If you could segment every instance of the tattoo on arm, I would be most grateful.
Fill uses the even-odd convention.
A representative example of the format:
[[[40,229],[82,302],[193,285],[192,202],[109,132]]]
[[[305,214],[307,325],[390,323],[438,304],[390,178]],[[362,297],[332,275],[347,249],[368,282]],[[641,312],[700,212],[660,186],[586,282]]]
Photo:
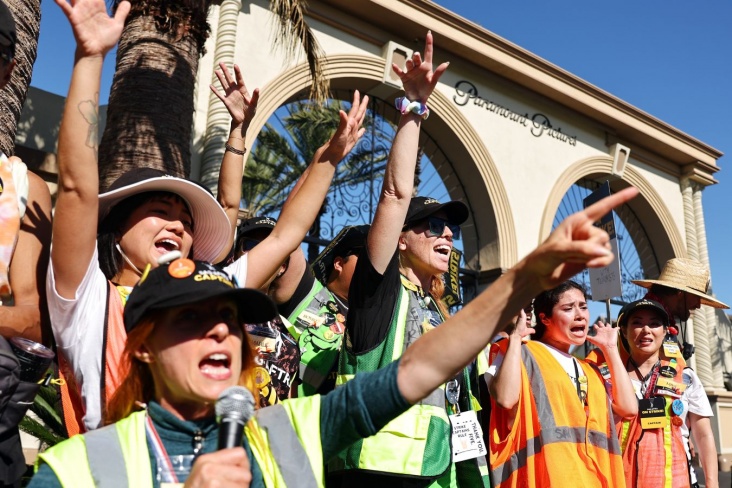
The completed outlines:
[[[99,127],[98,104],[98,93],[94,100],[86,100],[79,103],[78,107],[81,115],[89,125],[85,145],[93,150],[96,154],[98,147],[98,133]]]

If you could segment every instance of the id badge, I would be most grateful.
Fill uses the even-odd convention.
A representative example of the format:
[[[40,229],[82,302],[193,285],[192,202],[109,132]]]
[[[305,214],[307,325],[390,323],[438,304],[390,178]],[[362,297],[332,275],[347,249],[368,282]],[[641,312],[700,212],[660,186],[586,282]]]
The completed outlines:
[[[675,340],[665,340],[663,343],[663,351],[665,356],[669,358],[681,358],[682,356],[679,345]]]
[[[663,428],[666,426],[667,420],[665,412],[665,399],[659,396],[639,400],[639,411],[641,426],[643,430],[650,429]]]
[[[452,429],[452,461],[457,462],[475,458],[486,455],[487,451],[483,438],[482,430],[475,411],[466,411],[449,417]]]
[[[677,382],[669,378],[664,377],[660,377],[657,382],[655,392],[657,394],[680,398],[683,394],[687,387],[686,384]]]

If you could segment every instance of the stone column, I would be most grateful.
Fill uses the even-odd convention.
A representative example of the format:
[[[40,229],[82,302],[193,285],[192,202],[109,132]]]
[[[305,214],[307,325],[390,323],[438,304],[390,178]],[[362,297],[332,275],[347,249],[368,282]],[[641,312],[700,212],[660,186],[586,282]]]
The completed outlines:
[[[693,189],[694,183],[688,177],[682,179],[681,184],[684,214],[684,221],[687,252],[687,257],[698,260],[698,253],[697,238],[693,198]],[[686,340],[690,343],[695,344],[695,322],[692,318],[688,320],[686,330]],[[689,362],[692,368],[697,369],[696,355],[693,355]]]
[[[710,365],[710,375],[709,379],[700,377],[703,383],[706,387],[724,388],[723,373],[718,342],[717,328],[718,322],[714,308],[707,306],[702,306],[701,310],[695,313],[699,316],[703,311],[704,319],[704,334],[696,334],[697,339],[700,335],[704,335],[705,342],[708,350]],[[696,184],[693,193],[693,197],[699,260],[711,271],[707,245],[705,223],[703,211],[702,198],[703,185]],[[711,290],[711,281],[709,289]],[[699,332],[698,326],[696,331]]]
[[[203,155],[201,163],[200,182],[216,194],[220,166],[224,152],[224,146],[228,138],[230,117],[225,105],[210,91],[209,98],[206,131],[204,136]],[[219,63],[224,62],[231,69],[234,59],[236,42],[238,19],[241,8],[241,0],[223,0],[219,8],[219,14],[214,55],[214,68],[218,67]],[[214,73],[212,73],[212,83],[218,86],[218,81]]]

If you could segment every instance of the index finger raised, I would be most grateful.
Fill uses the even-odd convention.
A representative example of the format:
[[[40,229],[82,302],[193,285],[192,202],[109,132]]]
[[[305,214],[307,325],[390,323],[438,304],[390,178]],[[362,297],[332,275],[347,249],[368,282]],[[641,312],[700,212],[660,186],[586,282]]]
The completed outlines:
[[[584,210],[586,216],[593,221],[596,221],[613,209],[637,196],[639,192],[636,187],[629,187],[618,192],[597,202]]]

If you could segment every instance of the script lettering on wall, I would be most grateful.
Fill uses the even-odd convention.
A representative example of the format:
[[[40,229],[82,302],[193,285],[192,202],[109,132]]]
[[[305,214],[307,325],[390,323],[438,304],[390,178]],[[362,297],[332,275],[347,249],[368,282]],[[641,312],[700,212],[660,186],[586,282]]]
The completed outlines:
[[[492,113],[529,129],[530,133],[535,137],[539,137],[546,136],[568,144],[575,147],[577,143],[577,136],[571,136],[562,132],[562,128],[552,126],[550,119],[546,115],[539,113],[535,113],[531,115],[527,113],[523,114],[518,113],[507,107],[501,105],[493,101],[480,97],[476,86],[467,80],[459,80],[455,86],[455,94],[452,100],[459,106],[464,106],[470,103],[478,107],[481,107]]]

